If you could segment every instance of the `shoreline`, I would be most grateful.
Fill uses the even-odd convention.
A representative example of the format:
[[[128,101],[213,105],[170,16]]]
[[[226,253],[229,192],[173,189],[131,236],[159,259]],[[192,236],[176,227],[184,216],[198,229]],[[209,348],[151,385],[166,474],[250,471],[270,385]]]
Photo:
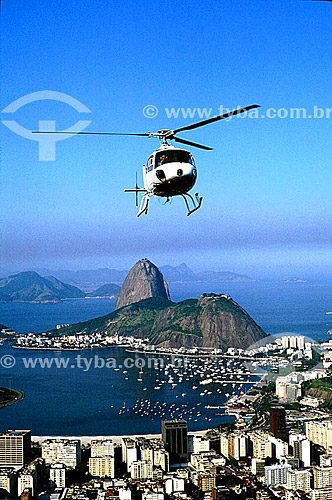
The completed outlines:
[[[4,388],[5,387],[0,387],[0,389],[7,391],[11,391],[10,392],[15,394],[17,396],[12,400],[4,403],[0,403],[0,409],[4,408],[11,405],[15,404],[23,400],[25,396],[24,392],[20,390]]]
[[[49,439],[66,439],[70,440],[74,439],[76,440],[80,440],[82,444],[86,444],[91,442],[93,440],[111,440],[117,443],[121,443],[122,438],[132,438],[130,439],[139,438],[156,439],[161,438],[161,433],[142,434],[137,433],[137,434],[110,435],[93,435],[89,436],[85,435],[52,435],[54,436],[46,435],[42,436],[34,435],[31,436],[32,441],[39,442]],[[208,428],[203,430],[195,431],[188,431],[188,435],[203,435],[207,432],[214,429]]]

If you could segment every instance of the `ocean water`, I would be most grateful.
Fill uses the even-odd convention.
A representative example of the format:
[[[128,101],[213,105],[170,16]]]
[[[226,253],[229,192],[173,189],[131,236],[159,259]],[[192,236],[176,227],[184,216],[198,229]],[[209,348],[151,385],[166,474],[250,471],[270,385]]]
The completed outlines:
[[[209,392],[201,396],[200,374],[183,381],[170,391],[170,384],[165,383],[156,391],[162,373],[152,369],[144,368],[139,382],[139,368],[113,370],[114,366],[106,367],[108,360],[114,359],[117,364],[123,365],[125,357],[131,356],[122,349],[108,349],[80,352],[26,351],[14,349],[7,343],[0,347],[0,364],[3,356],[14,356],[15,365],[11,368],[0,367],[0,385],[20,389],[25,392],[25,398],[22,402],[0,410],[0,431],[10,428],[28,428],[38,435],[113,435],[160,432],[161,408],[166,409],[165,417],[182,415],[187,419],[189,430],[208,428],[230,419],[222,414],[222,410],[210,406],[221,406],[227,397],[226,393],[244,391],[248,386],[223,386],[212,383],[203,387]],[[248,282],[244,283],[179,283],[170,285],[171,298],[175,301],[198,296],[205,292],[227,293],[243,307],[268,334],[279,334],[285,332],[292,332],[316,339],[327,338],[326,332],[332,328],[332,316],[325,313],[332,310],[332,286],[306,283],[287,284]],[[92,299],[88,300],[71,300],[58,304],[0,304],[0,322],[22,332],[41,332],[54,327],[58,324],[81,321],[112,312],[115,302],[108,299]],[[25,366],[24,360],[28,359],[67,359],[67,367],[58,367],[53,363],[48,369],[38,364],[33,368]],[[84,356],[91,368],[85,371],[77,366],[77,355]],[[139,406],[145,410],[137,413]],[[191,415],[187,409],[193,409]],[[199,386],[195,391],[192,386]]]
[[[263,329],[267,334],[275,334],[285,332],[292,332],[309,336],[315,339],[325,338],[327,331],[332,328],[332,316],[325,313],[332,310],[332,284],[290,283],[248,282],[246,283],[172,283],[169,287],[172,300],[178,301],[190,298],[196,298],[205,293],[227,293],[244,308]],[[17,331],[25,333],[32,332],[41,332],[54,328],[58,324],[73,323],[90,319],[107,314],[114,310],[115,300],[109,299],[80,299],[76,300],[67,300],[57,304],[0,303],[0,323],[10,327]]]

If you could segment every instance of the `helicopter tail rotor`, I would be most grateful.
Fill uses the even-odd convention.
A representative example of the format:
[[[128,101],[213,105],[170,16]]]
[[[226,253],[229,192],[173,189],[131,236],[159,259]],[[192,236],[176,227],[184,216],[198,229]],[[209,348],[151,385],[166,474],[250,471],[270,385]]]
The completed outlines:
[[[136,170],[136,175],[135,190],[136,190],[135,193],[136,208],[138,208],[138,188],[139,190],[138,183],[138,179],[137,172]]]

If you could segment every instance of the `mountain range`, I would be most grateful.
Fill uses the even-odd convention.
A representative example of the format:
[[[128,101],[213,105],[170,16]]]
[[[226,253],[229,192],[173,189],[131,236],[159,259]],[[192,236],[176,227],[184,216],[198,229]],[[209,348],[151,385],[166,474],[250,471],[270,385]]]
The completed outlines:
[[[120,287],[114,284],[109,284],[89,293],[85,293],[77,287],[64,283],[53,276],[42,277],[36,271],[27,271],[4,278],[0,279],[0,302],[58,302],[67,299],[73,299],[89,297],[114,297],[118,294]]]
[[[119,270],[107,268],[101,268],[94,270],[77,270],[79,271],[63,270],[35,269],[41,276],[47,276],[51,275],[64,282],[76,286],[85,291],[89,291],[105,284],[111,283],[122,284],[128,274],[128,270]],[[168,283],[183,282],[250,282],[255,281],[253,278],[243,275],[227,271],[204,271],[196,273],[184,263],[177,266],[164,265],[159,268]]]

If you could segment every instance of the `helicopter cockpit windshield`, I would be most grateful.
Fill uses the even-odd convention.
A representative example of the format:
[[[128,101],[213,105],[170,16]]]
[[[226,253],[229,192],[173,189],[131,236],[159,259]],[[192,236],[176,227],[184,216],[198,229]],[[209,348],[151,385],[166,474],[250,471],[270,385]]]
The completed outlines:
[[[189,152],[182,150],[176,150],[172,151],[168,150],[166,151],[159,152],[156,154],[155,163],[155,168],[167,163],[177,162],[182,163],[189,163],[193,165],[194,165],[194,161],[192,156]]]

